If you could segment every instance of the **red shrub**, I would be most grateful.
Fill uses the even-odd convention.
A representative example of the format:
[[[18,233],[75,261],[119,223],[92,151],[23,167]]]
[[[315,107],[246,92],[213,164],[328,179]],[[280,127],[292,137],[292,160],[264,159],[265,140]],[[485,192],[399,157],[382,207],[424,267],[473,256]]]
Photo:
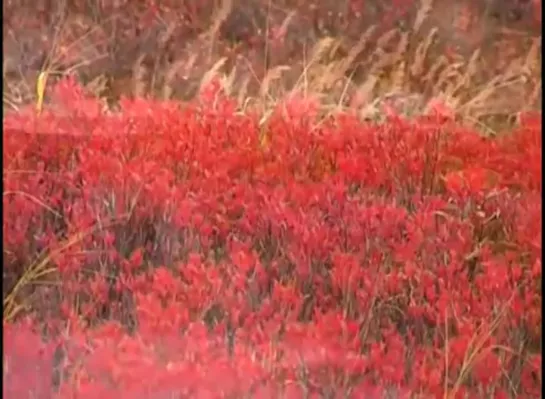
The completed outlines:
[[[395,119],[383,125],[364,125],[346,114],[315,124],[312,105],[293,99],[280,107],[262,127],[257,116],[237,115],[230,100],[217,92],[205,92],[194,105],[125,100],[121,114],[101,114],[97,104],[74,91],[58,90],[63,108],[37,117],[27,112],[4,119],[4,279],[10,302],[26,304],[35,334],[16,317],[5,325],[5,397],[25,398],[57,390],[60,397],[302,397],[350,392],[355,397],[380,397],[384,394],[439,396],[448,395],[535,395],[540,386],[541,262],[541,126],[529,121],[505,139],[486,140],[445,120],[429,117],[411,122]],[[55,267],[39,280],[17,285],[41,264]],[[58,372],[53,372],[53,351],[60,358]]]

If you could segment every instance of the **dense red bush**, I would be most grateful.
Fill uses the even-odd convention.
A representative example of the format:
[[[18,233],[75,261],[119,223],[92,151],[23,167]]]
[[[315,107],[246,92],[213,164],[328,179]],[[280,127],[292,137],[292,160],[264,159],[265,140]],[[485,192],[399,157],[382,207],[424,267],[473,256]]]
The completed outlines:
[[[346,113],[320,120],[311,102],[295,98],[279,106],[265,122],[260,115],[236,114],[233,103],[216,89],[204,90],[199,101],[189,105],[124,100],[120,114],[105,114],[95,100],[83,98],[69,80],[56,88],[56,106],[36,117],[32,111],[9,115],[4,119],[4,287],[13,302],[26,304],[26,309],[4,323],[4,396],[10,398],[52,397],[54,392],[65,398],[280,397],[384,397],[387,393],[396,397],[538,397],[541,385],[541,116],[527,118],[510,136],[488,140],[437,114],[410,121],[393,117],[384,125],[363,124]],[[51,269],[38,280],[16,285],[42,261]]]

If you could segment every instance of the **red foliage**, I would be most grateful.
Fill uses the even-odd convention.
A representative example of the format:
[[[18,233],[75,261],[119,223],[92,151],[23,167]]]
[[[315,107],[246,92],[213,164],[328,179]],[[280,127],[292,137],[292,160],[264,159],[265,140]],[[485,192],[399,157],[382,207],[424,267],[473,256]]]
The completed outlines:
[[[66,84],[57,90],[61,106],[36,117],[30,112],[8,115],[4,121],[4,277],[9,289],[40,253],[56,254],[49,261],[57,270],[54,281],[13,293],[29,306],[28,320],[5,323],[4,395],[9,398],[46,397],[55,390],[65,398],[148,397],[314,397],[350,392],[353,397],[381,397],[387,391],[406,398],[411,394],[429,397],[466,394],[478,397],[534,396],[541,387],[540,351],[541,331],[541,124],[531,119],[503,139],[484,139],[437,114],[411,122],[396,118],[383,125],[366,125],[347,115],[337,115],[317,125],[314,105],[295,98],[280,106],[264,126],[258,117],[236,114],[232,104],[212,83],[193,106],[125,99],[120,114],[103,114],[97,104]],[[59,372],[52,372],[57,355]]]

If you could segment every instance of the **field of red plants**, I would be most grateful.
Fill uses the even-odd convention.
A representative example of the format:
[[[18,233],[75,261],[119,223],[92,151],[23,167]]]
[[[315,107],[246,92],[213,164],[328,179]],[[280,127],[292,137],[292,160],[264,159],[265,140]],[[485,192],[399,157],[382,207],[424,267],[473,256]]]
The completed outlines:
[[[485,398],[539,397],[541,390],[541,115],[523,115],[519,128],[500,138],[488,139],[453,121],[445,108],[437,106],[426,115],[409,121],[392,114],[383,124],[363,123],[348,112],[322,118],[311,99],[287,98],[268,115],[236,112],[235,103],[211,82],[191,104],[122,99],[120,113],[105,112],[97,99],[87,98],[73,80],[62,81],[51,94],[57,107],[37,115],[32,107],[4,117],[3,164],[4,398],[400,398],[404,397]]]
[[[5,0],[3,6],[3,393],[7,399],[341,398],[368,399],[392,398],[496,399],[541,397],[542,384],[542,259],[541,0],[352,0],[348,1],[252,0],[68,0]]]

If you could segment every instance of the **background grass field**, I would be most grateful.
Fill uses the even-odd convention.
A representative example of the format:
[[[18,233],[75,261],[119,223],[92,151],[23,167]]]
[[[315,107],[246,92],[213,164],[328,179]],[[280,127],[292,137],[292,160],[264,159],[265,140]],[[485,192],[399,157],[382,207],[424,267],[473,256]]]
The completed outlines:
[[[465,1],[425,0],[312,2],[248,0],[231,1],[205,0],[180,2],[86,1],[37,2],[28,7],[21,1],[8,1],[4,6],[4,106],[15,109],[35,99],[35,83],[39,72],[48,72],[48,85],[66,75],[75,75],[88,91],[104,99],[111,106],[122,96],[189,100],[197,94],[200,87],[214,77],[219,77],[226,91],[237,99],[239,106],[244,109],[250,106],[266,107],[292,92],[318,97],[326,109],[356,108],[362,117],[377,118],[382,102],[392,103],[402,113],[420,112],[432,98],[441,97],[465,121],[479,126],[490,134],[509,127],[516,121],[517,111],[541,110],[541,38],[540,3],[525,1]]]

